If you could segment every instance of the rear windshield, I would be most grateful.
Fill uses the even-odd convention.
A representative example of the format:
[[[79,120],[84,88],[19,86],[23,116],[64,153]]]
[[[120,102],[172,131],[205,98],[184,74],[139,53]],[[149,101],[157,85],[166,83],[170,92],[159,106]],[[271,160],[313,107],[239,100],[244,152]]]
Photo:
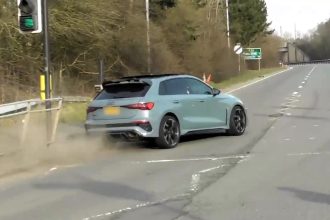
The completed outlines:
[[[143,83],[118,83],[120,84],[115,84],[107,85],[100,93],[95,99],[98,100],[112,99],[127,98],[144,97],[150,87],[150,85]]]

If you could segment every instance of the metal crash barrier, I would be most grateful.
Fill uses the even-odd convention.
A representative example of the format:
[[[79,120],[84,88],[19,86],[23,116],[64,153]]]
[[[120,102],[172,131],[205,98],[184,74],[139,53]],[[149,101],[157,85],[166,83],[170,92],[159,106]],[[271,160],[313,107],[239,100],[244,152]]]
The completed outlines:
[[[35,99],[17,102],[5,104],[0,105],[0,119],[9,118],[19,116],[24,116],[23,122],[23,126],[22,131],[20,137],[20,143],[21,145],[25,142],[27,135],[28,128],[30,120],[31,114],[47,112],[50,113],[55,112],[54,117],[49,117],[50,119],[49,130],[49,134],[47,134],[47,145],[54,143],[57,129],[60,116],[60,112],[62,108],[63,100],[62,98],[53,98],[51,99],[42,100],[40,99]],[[51,103],[51,108],[45,109],[46,103]]]

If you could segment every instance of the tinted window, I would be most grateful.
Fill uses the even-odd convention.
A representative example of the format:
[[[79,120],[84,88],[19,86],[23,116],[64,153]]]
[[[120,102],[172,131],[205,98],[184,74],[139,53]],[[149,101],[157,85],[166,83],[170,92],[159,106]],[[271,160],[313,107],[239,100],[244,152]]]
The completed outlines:
[[[186,82],[183,78],[180,78],[176,79],[172,79],[164,81],[160,83],[159,94],[162,95],[179,95],[188,94],[187,90],[187,86]]]
[[[202,82],[198,80],[189,78],[184,79],[186,80],[189,92],[189,94],[198,94],[211,95],[212,93],[212,89],[208,86]]]
[[[125,98],[144,97],[150,87],[150,85],[141,83],[122,83],[118,84],[112,84],[105,87],[103,91],[94,99],[99,100],[112,99]]]

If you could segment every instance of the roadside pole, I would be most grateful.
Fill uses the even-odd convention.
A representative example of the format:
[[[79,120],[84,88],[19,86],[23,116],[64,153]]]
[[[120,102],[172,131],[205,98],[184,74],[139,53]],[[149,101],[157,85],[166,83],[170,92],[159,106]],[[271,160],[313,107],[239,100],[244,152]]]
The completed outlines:
[[[44,68],[44,72],[45,78],[44,76],[45,82],[45,96],[46,100],[45,104],[46,110],[46,136],[47,146],[49,146],[48,140],[49,140],[51,133],[51,129],[52,119],[51,112],[47,110],[51,109],[51,101],[48,100],[51,98],[51,85],[50,64],[50,58],[49,41],[48,20],[48,0],[43,0],[42,3],[42,15],[43,33],[43,37],[44,57],[44,62],[45,66]]]
[[[99,60],[99,82],[101,86],[104,80],[104,60],[105,59],[101,58]]]
[[[234,48],[234,52],[238,55],[238,71],[240,74],[241,70],[241,54],[243,51],[243,49],[240,43],[237,43]]]
[[[227,36],[227,45],[229,49],[231,47],[230,36],[230,25],[229,10],[229,3],[228,1],[230,0],[226,0],[225,2],[226,6],[226,20]]]
[[[241,71],[241,63],[240,54],[238,54],[238,68],[239,74]]]
[[[151,50],[150,33],[150,17],[149,0],[147,0],[145,1],[146,13],[146,18],[147,34],[147,52],[147,73],[150,74],[151,72]]]

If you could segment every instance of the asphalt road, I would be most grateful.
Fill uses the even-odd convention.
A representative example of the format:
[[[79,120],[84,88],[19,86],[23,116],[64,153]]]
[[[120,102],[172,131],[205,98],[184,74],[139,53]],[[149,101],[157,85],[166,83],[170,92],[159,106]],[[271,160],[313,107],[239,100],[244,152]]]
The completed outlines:
[[[245,135],[240,137],[232,137],[223,135],[186,138],[177,148],[169,150],[150,149],[132,145],[123,145],[121,150],[105,159],[81,166],[58,170],[17,184],[0,188],[0,219],[34,220],[39,219],[94,219],[98,220],[109,219],[131,220],[142,219],[214,220],[223,219],[229,220],[252,219],[288,219],[292,220],[313,219],[321,220],[330,218],[330,139],[330,65],[307,65],[297,67],[244,88],[234,91],[233,94],[241,98],[248,108],[249,126]]]

